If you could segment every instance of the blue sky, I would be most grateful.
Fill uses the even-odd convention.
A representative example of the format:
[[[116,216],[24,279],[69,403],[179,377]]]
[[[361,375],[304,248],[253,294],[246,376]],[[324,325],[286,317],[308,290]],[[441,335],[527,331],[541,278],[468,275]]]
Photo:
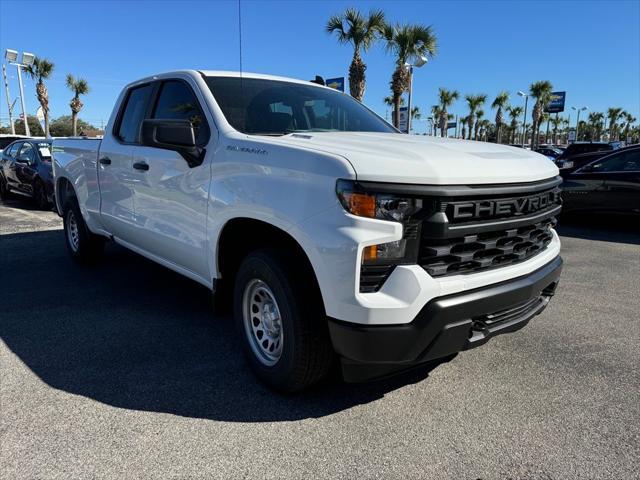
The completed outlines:
[[[340,45],[323,30],[328,17],[352,5],[366,12],[371,8],[382,8],[390,21],[432,24],[439,41],[439,53],[427,66],[415,71],[414,101],[424,112],[437,102],[437,88],[443,86],[465,93],[488,93],[490,100],[501,90],[511,91],[513,104],[523,103],[515,93],[536,80],[550,79],[556,90],[567,90],[567,108],[574,105],[602,111],[611,106],[621,106],[640,119],[640,1],[381,1],[274,1],[242,0],[244,70],[309,79],[318,74],[328,77],[347,75],[352,49]],[[70,93],[63,82],[67,72],[86,78],[92,88],[80,116],[99,126],[102,119],[106,122],[121,87],[130,81],[157,72],[183,68],[237,70],[239,65],[238,44],[238,1],[196,1],[55,1],[40,2],[0,0],[0,47],[29,51],[55,61],[55,73],[48,83],[53,117],[69,113]],[[388,95],[393,59],[380,44],[363,55],[368,66],[365,102],[384,117],[383,97]],[[35,113],[38,105],[32,80],[25,81],[28,113]],[[11,98],[19,95],[15,67],[9,67]],[[4,124],[8,118],[4,87],[0,94],[0,118]],[[465,115],[464,101],[457,101],[451,112]],[[491,120],[495,116],[487,104],[484,111]],[[28,18],[26,25],[19,18]]]

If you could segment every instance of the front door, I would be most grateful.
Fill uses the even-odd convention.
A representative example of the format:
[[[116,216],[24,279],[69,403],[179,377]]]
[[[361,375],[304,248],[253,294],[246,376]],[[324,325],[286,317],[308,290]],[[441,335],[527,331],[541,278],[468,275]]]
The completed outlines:
[[[212,149],[207,148],[203,164],[191,167],[179,152],[144,146],[134,146],[132,156],[134,176],[134,201],[135,219],[141,246],[150,253],[209,280],[208,263],[204,260],[207,256],[206,229],[207,207],[211,174],[210,163]],[[189,120],[194,128],[198,144],[206,148],[211,136],[208,122],[195,92],[185,80],[166,80],[159,84],[154,106],[151,110],[149,117],[155,119],[174,119]]]
[[[135,172],[133,168],[132,149],[140,140],[140,125],[146,114],[153,93],[153,83],[131,88],[126,94],[111,133],[106,135],[101,143],[98,160],[98,174],[101,196],[100,214],[102,223],[109,232],[116,237],[130,243],[135,241],[136,230],[135,225],[133,197],[133,190],[136,179]]]

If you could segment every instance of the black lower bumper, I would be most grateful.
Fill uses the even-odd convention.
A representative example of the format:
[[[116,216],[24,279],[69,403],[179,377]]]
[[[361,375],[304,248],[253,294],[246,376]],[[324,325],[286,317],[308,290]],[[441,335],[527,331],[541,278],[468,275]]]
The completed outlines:
[[[550,263],[528,275],[497,284],[461,293],[436,298],[426,304],[411,323],[402,325],[364,326],[329,318],[329,329],[334,348],[341,358],[345,380],[358,381],[389,374],[399,370],[449,357],[461,351],[481,345],[494,336],[520,329],[545,308],[557,285],[562,267],[562,259],[558,256]]]

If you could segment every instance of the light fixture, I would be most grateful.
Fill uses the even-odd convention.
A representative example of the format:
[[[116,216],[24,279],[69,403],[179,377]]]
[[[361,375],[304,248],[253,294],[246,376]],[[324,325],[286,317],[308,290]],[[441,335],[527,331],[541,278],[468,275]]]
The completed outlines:
[[[5,59],[9,62],[15,62],[17,61],[18,53],[17,51],[9,49],[6,49],[5,54]]]
[[[35,57],[35,55],[31,53],[26,52],[22,52],[22,61],[21,63],[25,66],[30,66],[34,63]]]
[[[414,65],[414,66],[419,68],[420,67],[424,66],[428,61],[427,57],[423,56],[418,56]]]

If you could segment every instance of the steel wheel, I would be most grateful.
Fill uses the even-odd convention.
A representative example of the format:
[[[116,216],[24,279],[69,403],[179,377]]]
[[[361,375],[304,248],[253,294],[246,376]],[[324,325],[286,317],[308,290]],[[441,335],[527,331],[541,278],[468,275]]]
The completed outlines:
[[[79,233],[79,228],[73,211],[69,210],[67,217],[67,222],[68,226],[67,231],[67,237],[69,245],[74,252],[78,252],[80,242]]]
[[[274,294],[266,283],[258,279],[252,279],[245,287],[242,303],[244,329],[253,352],[258,360],[265,366],[272,366],[276,364],[282,355],[283,345],[283,332],[281,315]]]

